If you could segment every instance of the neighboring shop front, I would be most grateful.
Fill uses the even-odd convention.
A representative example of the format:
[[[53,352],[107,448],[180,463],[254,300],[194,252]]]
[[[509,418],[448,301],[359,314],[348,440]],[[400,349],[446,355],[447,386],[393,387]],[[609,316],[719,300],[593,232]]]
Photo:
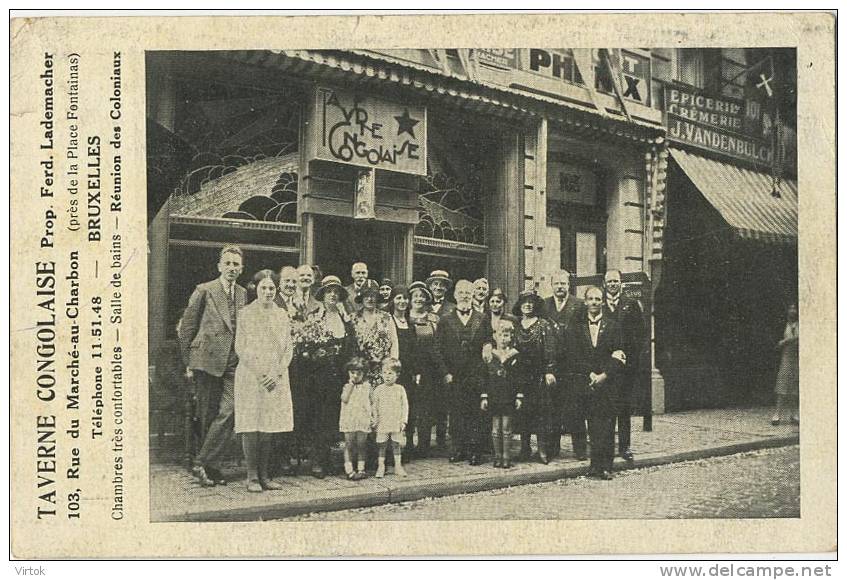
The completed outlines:
[[[664,86],[670,158],[667,191],[667,223],[664,234],[664,268],[657,297],[656,332],[660,366],[666,382],[666,400],[669,410],[736,404],[765,403],[770,402],[779,355],[774,347],[784,327],[786,307],[798,298],[796,136],[793,132],[794,114],[784,103],[777,114],[774,94],[749,90],[773,81],[773,68],[748,69],[751,85],[726,83],[722,91],[671,82]],[[769,56],[757,53],[755,58],[736,66],[743,74],[748,65]],[[784,80],[779,90],[788,91],[790,78]],[[732,54],[744,56],[744,50]]]

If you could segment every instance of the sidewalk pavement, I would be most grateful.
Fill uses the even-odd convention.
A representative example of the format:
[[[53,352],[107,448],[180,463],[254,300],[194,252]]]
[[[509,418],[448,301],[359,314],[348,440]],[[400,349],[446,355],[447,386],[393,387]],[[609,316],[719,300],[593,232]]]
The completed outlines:
[[[249,521],[273,519],[318,511],[332,511],[494,489],[585,475],[589,462],[576,460],[571,451],[569,437],[564,436],[562,456],[547,465],[536,462],[517,463],[511,470],[495,469],[490,462],[476,467],[463,463],[451,464],[443,457],[415,460],[405,465],[408,475],[405,479],[388,474],[384,479],[369,478],[355,483],[342,476],[329,476],[321,481],[310,476],[282,477],[275,480],[285,486],[283,490],[251,493],[246,490],[244,467],[235,465],[225,472],[229,480],[229,485],[204,488],[189,474],[184,465],[168,464],[150,464],[150,499],[151,521]],[[641,418],[633,418],[633,447],[636,461],[628,464],[618,457],[615,469],[639,468],[773,447],[792,445],[799,441],[799,427],[790,425],[770,426],[771,408],[688,411],[654,416],[652,432],[641,432]]]

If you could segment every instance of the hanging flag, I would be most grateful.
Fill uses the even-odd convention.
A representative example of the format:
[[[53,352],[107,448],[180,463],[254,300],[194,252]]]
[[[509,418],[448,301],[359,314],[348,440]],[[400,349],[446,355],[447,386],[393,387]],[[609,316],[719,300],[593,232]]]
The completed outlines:
[[[458,49],[459,58],[469,80],[476,81],[478,77],[477,70],[477,60],[474,49]]]
[[[601,56],[606,64],[610,75],[615,93],[621,105],[622,110],[628,121],[632,122],[632,118],[628,110],[624,99],[623,82],[623,78],[621,70],[620,57],[620,49],[601,49]]]
[[[606,109],[600,104],[596,88],[595,73],[593,54],[593,49],[582,49],[574,48],[572,50],[574,62],[581,77],[585,85],[589,92],[590,97],[596,109],[604,116],[608,116]]]
[[[446,49],[428,49],[428,51],[432,57],[436,62],[441,69],[441,72],[445,74],[449,74],[450,70]]]

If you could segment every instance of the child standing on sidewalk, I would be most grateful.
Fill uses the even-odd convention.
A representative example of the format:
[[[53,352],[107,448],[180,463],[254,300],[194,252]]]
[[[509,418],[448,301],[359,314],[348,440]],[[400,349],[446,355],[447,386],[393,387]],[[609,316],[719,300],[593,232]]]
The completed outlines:
[[[519,353],[512,345],[514,333],[514,324],[508,320],[502,320],[497,323],[493,336],[495,343],[494,348],[483,355],[483,370],[480,409],[490,412],[492,423],[492,438],[495,455],[493,467],[511,468],[510,446],[512,430],[512,419],[516,411],[520,409],[523,395],[520,391],[521,379]]]
[[[393,454],[395,459],[395,474],[399,476],[407,476],[401,461],[401,449],[404,444],[404,432],[408,419],[408,413],[409,409],[407,395],[404,387],[396,383],[402,367],[400,361],[394,358],[386,358],[382,364],[382,375],[383,383],[374,390],[371,401],[372,405],[373,423],[376,433],[376,442],[378,446],[378,468],[375,477],[382,478],[385,474],[385,460],[387,444],[391,441]]]
[[[360,357],[354,357],[345,366],[348,376],[348,382],[344,385],[341,395],[341,406],[339,422],[339,429],[344,435],[345,440],[344,455],[344,467],[346,475],[349,479],[358,481],[367,477],[365,470],[365,453],[367,437],[371,427],[372,408],[371,403],[371,386],[369,382],[364,380],[367,367],[366,361]],[[354,471],[354,461],[356,466]]]

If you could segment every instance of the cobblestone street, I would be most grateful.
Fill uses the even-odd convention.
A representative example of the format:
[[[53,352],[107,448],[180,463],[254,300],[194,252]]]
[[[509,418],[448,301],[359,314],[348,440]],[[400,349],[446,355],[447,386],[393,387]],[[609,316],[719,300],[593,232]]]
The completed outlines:
[[[282,521],[377,520],[547,519],[751,518],[800,517],[800,468],[799,445],[620,472],[611,483],[582,477],[469,494],[334,512],[317,513],[288,518]]]

